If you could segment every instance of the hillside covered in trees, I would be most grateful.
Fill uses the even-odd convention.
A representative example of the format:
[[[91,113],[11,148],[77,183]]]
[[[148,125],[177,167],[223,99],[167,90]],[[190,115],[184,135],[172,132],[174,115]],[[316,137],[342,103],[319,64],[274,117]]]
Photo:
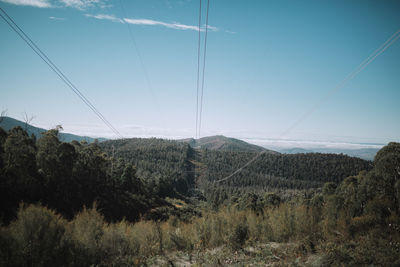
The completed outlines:
[[[119,158],[131,163],[136,167],[137,175],[148,183],[154,194],[165,197],[169,196],[173,197],[177,194],[187,195],[189,190],[194,187],[194,178],[193,165],[191,161],[193,157],[194,151],[188,144],[172,141],[153,138],[148,139],[140,138],[132,138],[134,139],[111,140],[99,143],[99,146],[106,152],[108,156],[115,158]]]
[[[146,214],[151,217],[155,208],[162,207],[173,210],[174,207],[161,197],[173,196],[179,188],[171,179],[170,184],[164,184],[162,179],[157,178],[144,180],[136,174],[136,168],[134,164],[121,158],[109,157],[100,147],[97,142],[89,144],[85,142],[75,142],[67,143],[59,141],[57,128],[43,133],[41,138],[37,140],[20,127],[16,127],[7,132],[0,128],[0,136],[1,212],[0,217],[4,223],[13,219],[20,203],[40,203],[58,211],[67,218],[71,218],[85,206],[90,208],[94,202],[108,221],[116,221],[124,218],[130,221],[135,221]],[[165,172],[165,177],[170,177],[168,172]]]
[[[363,170],[369,170],[373,167],[371,162],[345,155],[316,153],[298,154],[282,154],[261,149],[255,152],[253,146],[246,146],[241,143],[240,152],[238,147],[232,151],[226,151],[226,146],[214,146],[210,149],[202,148],[194,149],[190,142],[173,141],[171,140],[134,138],[121,140],[109,140],[98,144],[105,150],[109,156],[119,157],[131,162],[136,166],[139,177],[157,184],[171,184],[166,181],[173,181],[173,187],[176,192],[185,195],[190,195],[194,188],[198,189],[209,198],[213,199],[218,198],[221,203],[231,196],[249,192],[260,194],[271,191],[292,189],[293,190],[320,189],[325,182],[339,183],[348,176],[357,174]],[[253,164],[225,182],[216,183],[214,182],[232,173],[254,157],[261,151],[266,151]],[[198,143],[207,143],[212,137]],[[214,193],[221,196],[212,196]]]
[[[158,139],[128,139],[89,143],[73,141],[69,143],[59,141],[57,128],[44,132],[39,139],[31,136],[20,126],[7,131],[0,128],[1,221],[0,236],[0,266],[63,266],[160,265],[181,262],[186,264],[225,265],[266,263],[312,265],[388,265],[400,263],[400,143],[391,143],[379,151],[373,162],[341,155],[313,153],[288,155],[273,153],[264,153],[251,165],[230,179],[219,181],[255,156],[257,152],[246,152],[194,149],[188,143]]]
[[[41,134],[47,131],[46,129],[37,127],[31,125],[31,120],[35,117],[30,117],[25,113],[26,118],[24,119],[27,121],[21,121],[11,117],[3,116],[0,117],[0,127],[7,131],[15,127],[19,126],[25,130],[29,135],[34,135],[37,139],[41,137]],[[101,141],[107,140],[104,138],[95,138],[87,136],[82,136],[69,133],[59,132],[58,135],[60,141],[66,142],[79,141],[77,142],[84,141],[91,143],[96,140]]]

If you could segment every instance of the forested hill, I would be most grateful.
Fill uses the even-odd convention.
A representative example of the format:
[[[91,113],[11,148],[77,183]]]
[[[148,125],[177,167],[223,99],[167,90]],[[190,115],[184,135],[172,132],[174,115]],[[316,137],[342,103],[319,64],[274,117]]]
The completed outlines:
[[[137,175],[146,181],[159,194],[163,196],[171,196],[174,192],[185,195],[193,185],[194,181],[192,160],[194,151],[188,144],[176,141],[152,138],[133,138],[129,139],[110,140],[99,143],[100,147],[110,156],[117,158],[121,158],[128,162],[132,162],[136,167]]]
[[[164,185],[163,190],[156,184],[151,184],[152,180],[146,181],[137,176],[135,167],[129,162],[116,158],[108,157],[96,142],[90,144],[83,142],[74,141],[70,143],[61,142],[58,138],[58,131],[54,129],[43,133],[41,138],[37,140],[28,135],[25,130],[18,126],[6,132],[0,126],[0,221],[7,222],[15,216],[19,203],[40,203],[58,211],[66,217],[71,218],[81,210],[83,206],[90,207],[95,203],[107,220],[120,220],[124,218],[131,221],[137,220],[142,216],[161,216],[153,213],[155,208],[162,207],[173,211],[173,207],[160,197],[165,191],[170,192],[169,196],[173,196],[174,189],[166,190]]]
[[[348,176],[355,175],[364,170],[370,170],[373,166],[372,162],[344,155],[315,153],[309,153],[301,154],[263,154],[250,165],[228,180],[219,182],[219,186],[247,187],[254,189],[251,191],[260,191],[264,192],[269,191],[275,188],[286,189],[300,189],[321,187],[326,182],[339,183]],[[256,153],[209,151],[204,151],[202,155],[202,163],[205,167],[202,182],[214,182],[229,175],[242,166],[257,155]]]
[[[122,158],[133,163],[136,167],[138,176],[146,180],[150,179],[159,188],[159,192],[163,192],[162,188],[174,188],[178,193],[185,194],[197,181],[197,185],[206,190],[209,184],[230,174],[242,166],[251,159],[256,156],[258,152],[239,152],[204,149],[193,149],[188,143],[161,139],[148,139],[135,138],[119,140],[109,140],[99,144],[109,156]],[[350,175],[355,175],[364,170],[371,170],[372,162],[344,155],[315,153],[299,154],[292,154],[264,153],[254,162],[242,171],[227,181],[219,184],[221,186],[228,186],[238,188],[245,188],[263,192],[278,189],[303,189],[320,187],[326,182],[333,182],[338,183]]]
[[[33,135],[38,139],[40,138],[42,133],[46,132],[47,130],[42,128],[36,127],[24,122],[10,117],[5,116],[1,116],[3,117],[0,117],[0,127],[7,131],[17,126],[19,126],[26,131],[30,135],[34,134]],[[60,132],[58,135],[60,140],[64,142],[70,142],[74,140],[79,141],[77,142],[84,141],[91,143],[93,142],[97,139],[91,137],[85,136],[81,136],[68,133],[64,133]],[[104,138],[99,138],[96,140],[101,141],[107,140]]]
[[[193,138],[177,140],[181,142],[188,143],[192,147],[198,149],[220,150],[221,151],[231,151],[252,152],[257,152],[266,151],[269,153],[274,153],[278,154],[278,152],[272,151],[256,145],[250,144],[244,141],[238,139],[226,137],[221,135],[216,135],[218,136],[213,136],[205,137],[198,139],[193,139]]]
[[[346,177],[357,174],[362,170],[369,170],[372,166],[371,162],[342,155],[328,154],[263,154],[249,166],[229,180],[209,186],[215,181],[233,172],[255,156],[257,152],[233,152],[209,150],[195,150],[186,143],[159,139],[131,139],[111,140],[99,143],[76,142],[66,143],[59,140],[57,129],[47,131],[37,140],[28,135],[24,129],[19,126],[5,132],[0,126],[0,167],[1,185],[0,190],[2,214],[0,218],[11,219],[20,201],[31,203],[38,201],[56,209],[67,217],[71,217],[84,206],[89,206],[96,201],[106,217],[111,220],[125,217],[130,220],[135,220],[144,215],[162,217],[163,212],[153,211],[157,208],[170,209],[163,199],[167,197],[184,199],[200,192],[194,188],[200,188],[207,199],[213,199],[218,195],[212,192],[216,187],[225,194],[244,189],[254,192],[263,193],[277,189],[303,189],[319,187],[326,182],[340,183]],[[218,196],[219,202],[224,197]]]
[[[367,148],[351,149],[347,149],[325,148],[315,148],[309,149],[299,148],[293,147],[295,148],[291,148],[279,149],[278,152],[288,154],[309,153],[323,153],[344,154],[350,156],[373,161],[375,156],[380,149],[378,148]]]

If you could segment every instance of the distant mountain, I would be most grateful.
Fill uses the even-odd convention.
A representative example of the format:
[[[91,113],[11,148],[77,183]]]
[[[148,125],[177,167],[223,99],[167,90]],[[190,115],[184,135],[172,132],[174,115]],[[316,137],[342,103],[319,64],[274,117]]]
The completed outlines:
[[[301,148],[294,147],[294,148],[277,149],[279,152],[287,154],[291,154],[304,153],[313,153],[313,151],[311,150],[309,150]]]
[[[367,160],[373,160],[376,154],[380,149],[378,148],[372,148],[350,149],[328,148],[312,148],[308,149],[298,148],[285,148],[281,149],[277,149],[279,152],[287,154],[308,153],[324,153],[343,154]]]
[[[278,152],[261,147],[256,145],[250,144],[244,141],[238,139],[226,137],[221,135],[205,137],[198,139],[194,139],[192,138],[179,140],[177,141],[188,143],[192,147],[197,149],[199,148],[204,149],[224,151],[241,152],[257,152],[266,151],[269,153],[274,153],[278,154]]]
[[[7,131],[17,126],[21,127],[27,131],[29,135],[34,134],[38,140],[41,136],[41,133],[47,131],[46,129],[40,128],[27,124],[26,123],[13,118],[4,116],[0,118],[0,127]],[[89,143],[93,143],[96,139],[99,141],[104,141],[108,139],[103,138],[94,138],[86,136],[81,136],[68,133],[59,133],[59,139],[64,142],[70,142],[74,140],[75,140],[79,142],[84,140],[85,141]]]

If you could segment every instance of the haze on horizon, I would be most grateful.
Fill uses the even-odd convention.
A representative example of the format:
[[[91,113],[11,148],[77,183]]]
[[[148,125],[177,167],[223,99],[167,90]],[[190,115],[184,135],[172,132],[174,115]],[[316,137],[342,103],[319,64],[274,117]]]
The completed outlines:
[[[296,1],[220,1],[210,0],[210,7],[202,127],[202,136],[219,134],[248,140],[275,140],[312,107],[322,99],[356,67],[400,28],[400,5],[398,1],[307,1],[300,3]],[[194,136],[196,93],[198,1],[124,1],[123,12],[119,1],[59,0],[0,0],[0,5],[61,69],[124,136],[182,138]],[[390,141],[400,141],[400,111],[399,98],[400,42],[396,42],[286,135],[285,140],[356,143],[386,143]],[[60,123],[66,132],[112,138],[113,134],[56,76],[5,23],[1,20],[0,65],[0,108],[8,111],[9,116],[20,119],[23,112],[36,116],[33,124],[48,129]],[[132,42],[127,23],[133,34],[137,48]]]

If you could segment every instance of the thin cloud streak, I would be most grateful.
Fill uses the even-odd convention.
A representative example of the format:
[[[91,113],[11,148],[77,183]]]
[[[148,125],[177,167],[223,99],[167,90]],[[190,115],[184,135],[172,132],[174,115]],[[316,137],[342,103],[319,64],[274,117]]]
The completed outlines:
[[[235,34],[237,34],[237,32],[228,30],[225,30],[226,33]]]
[[[86,17],[95,18],[95,19],[104,20],[108,20],[114,22],[124,23],[123,20],[120,19],[112,15],[102,14],[93,15],[91,14],[85,14]]]
[[[74,8],[80,10],[85,10],[89,8],[102,8],[111,7],[107,3],[108,0],[56,0],[58,1],[52,0],[0,0],[0,2],[21,6],[28,6],[40,8],[56,8],[67,7]]]
[[[60,0],[60,2],[64,4],[67,8],[68,7],[74,8],[80,10],[85,10],[89,8],[91,8],[98,7],[103,8],[107,7],[106,2],[108,0]]]
[[[52,7],[52,6],[49,1],[50,0],[0,0],[2,2],[15,5],[25,6],[29,6],[41,8],[48,8]]]
[[[149,19],[139,19],[125,18],[121,19],[113,15],[103,14],[85,14],[86,17],[95,18],[95,19],[104,20],[108,20],[113,22],[122,23],[126,23],[135,25],[154,26],[158,26],[179,30],[189,30],[198,31],[199,27],[198,26],[182,24],[180,23],[170,23]],[[210,26],[209,24],[208,29],[210,31],[218,31],[218,27]],[[205,25],[200,28],[200,31],[205,31]]]
[[[50,15],[49,19],[54,20],[65,20],[65,18],[51,16]]]
[[[199,27],[198,26],[181,24],[179,23],[167,23],[165,22],[148,19],[134,19],[124,18],[123,20],[127,23],[137,25],[156,26],[160,26],[172,29],[183,30],[189,30],[198,31]],[[209,31],[216,31],[219,29],[217,28],[212,26],[208,26]],[[201,31],[205,31],[205,27],[203,26],[200,30]]]

